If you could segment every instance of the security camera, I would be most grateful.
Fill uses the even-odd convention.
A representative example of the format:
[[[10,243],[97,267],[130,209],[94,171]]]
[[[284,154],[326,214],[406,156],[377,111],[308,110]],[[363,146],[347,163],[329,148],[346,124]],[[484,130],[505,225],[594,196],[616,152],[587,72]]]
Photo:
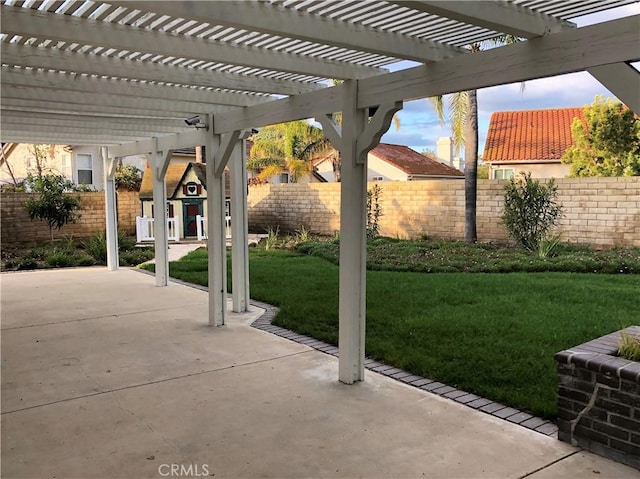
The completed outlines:
[[[194,127],[197,129],[207,129],[208,131],[208,124],[205,123],[201,121],[200,116],[196,115],[191,117],[184,120],[187,125],[190,126]]]
[[[197,126],[200,122],[200,116],[195,115],[184,120],[187,125],[189,126],[193,126],[197,127]]]

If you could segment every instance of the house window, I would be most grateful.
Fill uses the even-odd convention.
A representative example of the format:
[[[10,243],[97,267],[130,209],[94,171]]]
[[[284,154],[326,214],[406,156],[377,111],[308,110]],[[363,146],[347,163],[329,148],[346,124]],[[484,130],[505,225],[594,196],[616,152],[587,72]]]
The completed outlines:
[[[384,179],[384,177],[382,176],[374,176],[373,178],[372,176],[372,181],[376,182],[379,181],[383,181]]]
[[[289,173],[282,173],[278,175],[273,176],[273,183],[289,183]]]
[[[93,184],[93,177],[92,158],[90,154],[77,154],[76,158],[77,176],[77,180],[78,184]]]
[[[493,179],[510,179],[514,177],[514,170],[512,169],[494,169],[493,172]]]

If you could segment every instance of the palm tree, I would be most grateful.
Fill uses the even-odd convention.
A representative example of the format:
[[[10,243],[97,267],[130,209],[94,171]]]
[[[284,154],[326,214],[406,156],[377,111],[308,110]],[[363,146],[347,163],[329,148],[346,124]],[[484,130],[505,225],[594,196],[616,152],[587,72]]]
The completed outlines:
[[[447,116],[451,127],[452,141],[456,155],[464,146],[465,154],[465,228],[464,241],[471,243],[477,242],[476,208],[477,192],[478,148],[478,113],[477,90],[453,93],[449,98],[448,115],[445,114],[444,98],[442,95],[430,98],[442,125],[446,122]],[[520,38],[510,35],[504,35],[489,42],[498,45],[504,45],[519,42]],[[481,51],[481,44],[475,43],[469,46],[471,53]]]
[[[328,152],[332,149],[330,143],[321,130],[304,120],[266,126],[250,138],[253,143],[246,169],[259,172],[258,177],[263,180],[281,173],[286,170],[289,174],[292,182],[296,182],[310,172],[312,167],[310,160],[317,156]]]

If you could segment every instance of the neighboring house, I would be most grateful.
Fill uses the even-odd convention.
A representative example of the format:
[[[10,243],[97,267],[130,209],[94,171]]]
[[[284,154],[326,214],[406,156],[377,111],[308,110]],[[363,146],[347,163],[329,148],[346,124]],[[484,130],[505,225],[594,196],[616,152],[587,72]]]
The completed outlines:
[[[574,143],[571,131],[571,125],[575,117],[585,122],[583,108],[561,108],[556,109],[496,112],[491,116],[483,157],[483,162],[490,165],[489,178],[494,179],[510,178],[522,172],[529,172],[533,178],[560,178],[570,175],[570,165],[561,163],[562,154]]]
[[[194,156],[193,148],[175,151],[172,160],[167,169],[166,176],[166,189],[168,218],[177,218],[177,230],[180,239],[197,238],[197,227],[196,216],[207,217],[207,197],[205,164],[188,161],[184,160]],[[153,195],[153,189],[151,171],[148,167],[144,171],[139,195],[142,207],[142,217],[154,218]],[[229,174],[225,178],[225,190],[227,211],[226,216],[230,216]]]
[[[104,189],[103,166],[100,154],[99,147],[62,145],[37,145],[45,155],[41,155],[40,163],[44,174],[55,174],[64,176],[76,184],[89,185],[98,191]],[[29,173],[36,174],[38,170],[34,145],[27,144],[5,143],[1,145],[0,164],[0,185],[13,184],[13,179],[11,175],[19,182],[25,179]],[[141,170],[145,167],[146,159],[139,156],[123,158],[123,164],[133,164]]]
[[[439,137],[436,144],[437,148],[436,153],[439,161],[448,165],[461,171],[465,171],[465,163],[464,159],[458,156],[454,156],[453,151],[453,143],[451,137]]]
[[[419,153],[407,146],[381,143],[368,153],[368,170],[367,177],[368,181],[412,181],[439,178],[440,179],[459,179],[464,177],[463,173],[457,169],[432,158]],[[315,172],[327,181],[334,182],[334,175],[330,155],[315,161]]]

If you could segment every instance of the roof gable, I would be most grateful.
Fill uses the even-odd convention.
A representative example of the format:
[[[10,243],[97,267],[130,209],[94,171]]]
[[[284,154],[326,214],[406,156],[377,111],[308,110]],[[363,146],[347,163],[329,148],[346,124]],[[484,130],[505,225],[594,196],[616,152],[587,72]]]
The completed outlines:
[[[495,112],[491,116],[483,158],[484,162],[523,161],[559,161],[564,153],[574,142],[571,131],[571,125],[574,118],[578,118],[585,123],[583,108],[561,108],[555,109]]]
[[[206,165],[202,163],[189,162],[191,163],[169,163],[166,174],[166,192],[168,201],[173,199],[177,193],[179,188],[191,168],[206,191],[207,186],[206,177]],[[152,174],[148,164],[143,173],[139,196],[140,200],[153,199],[153,194]],[[225,196],[230,197],[230,180],[228,171],[225,167]]]
[[[408,175],[433,176],[465,176],[462,172],[437,160],[419,153],[407,146],[383,143],[381,143],[369,152],[376,157],[396,167],[400,170]]]

